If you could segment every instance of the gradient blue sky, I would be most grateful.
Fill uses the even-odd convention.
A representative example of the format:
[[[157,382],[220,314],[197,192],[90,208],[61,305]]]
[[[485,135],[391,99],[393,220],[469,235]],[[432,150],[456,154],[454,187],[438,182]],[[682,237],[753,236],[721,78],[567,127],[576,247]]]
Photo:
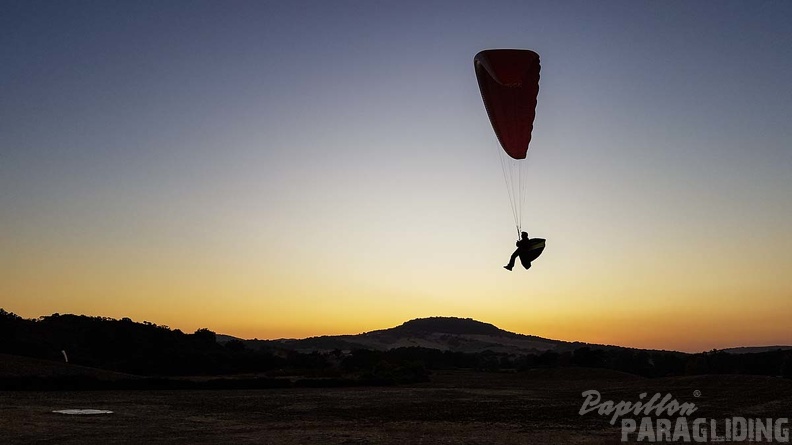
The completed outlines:
[[[792,313],[792,87],[792,2],[782,1],[188,1],[0,1],[0,307],[30,318],[55,312],[130,317],[191,331],[203,327],[238,336],[264,338],[361,332],[396,325],[410,318],[440,315],[471,317],[517,332],[562,339],[692,351],[740,345],[792,343],[787,314]],[[474,53],[487,48],[531,48],[542,56],[542,76],[530,162],[525,229],[548,240],[548,250],[529,272],[501,270],[513,246],[514,234],[492,133],[471,67]]]

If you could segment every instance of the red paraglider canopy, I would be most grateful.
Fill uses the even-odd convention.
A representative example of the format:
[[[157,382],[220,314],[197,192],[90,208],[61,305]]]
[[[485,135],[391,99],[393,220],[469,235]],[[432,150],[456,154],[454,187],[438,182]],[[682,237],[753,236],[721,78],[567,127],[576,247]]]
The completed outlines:
[[[539,87],[540,67],[539,54],[529,50],[503,49],[493,49],[479,52],[474,58],[474,66],[482,97],[493,128],[500,143],[506,153],[514,159],[524,159],[530,144]]]

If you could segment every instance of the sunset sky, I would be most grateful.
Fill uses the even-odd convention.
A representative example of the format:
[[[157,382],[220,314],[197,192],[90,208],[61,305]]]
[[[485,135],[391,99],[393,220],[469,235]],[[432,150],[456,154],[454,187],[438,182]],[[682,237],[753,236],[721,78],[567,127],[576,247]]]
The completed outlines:
[[[143,320],[191,332],[201,327],[245,338],[272,338],[355,333],[394,326],[412,318],[432,316],[470,317],[516,332],[555,339],[694,352],[736,346],[792,344],[792,2],[786,1],[188,1],[0,1],[0,307],[29,319],[58,312]],[[487,48],[529,48],[541,54],[542,68],[536,120],[529,156],[524,230],[549,242],[531,270],[504,271],[516,237],[492,132],[476,83],[472,56]]]

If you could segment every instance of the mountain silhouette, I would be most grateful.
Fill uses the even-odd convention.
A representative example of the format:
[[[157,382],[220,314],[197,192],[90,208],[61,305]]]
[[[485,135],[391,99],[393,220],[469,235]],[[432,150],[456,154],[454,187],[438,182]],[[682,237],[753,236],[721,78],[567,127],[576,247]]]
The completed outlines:
[[[141,376],[193,376],[288,372],[301,377],[337,379],[323,384],[352,384],[356,382],[416,382],[425,380],[432,369],[522,370],[571,366],[609,369],[649,377],[714,373],[738,373],[792,377],[792,351],[776,346],[767,351],[755,352],[756,348],[743,348],[738,355],[716,350],[693,354],[561,341],[506,331],[491,324],[467,318],[435,317],[414,319],[394,327],[357,334],[274,340],[245,340],[216,334],[205,327],[190,334],[148,322],[137,323],[131,320],[68,314],[26,319],[0,309],[0,362],[0,388],[22,388],[100,387],[109,381],[130,381],[125,376],[100,374],[91,368]],[[10,356],[21,356],[58,362],[53,364]],[[265,381],[255,385],[281,385],[281,381]]]
[[[535,336],[519,334],[501,329],[491,324],[468,318],[446,317],[429,317],[410,320],[396,327],[351,335],[322,336],[299,339],[261,340],[243,340],[250,348],[273,347],[293,350],[301,352],[366,349],[381,351],[404,347],[418,347],[456,352],[475,353],[486,351],[515,354],[532,354],[548,351],[559,352],[570,351],[588,344],[548,339]],[[235,338],[227,336],[218,336],[218,341],[224,342]]]
[[[432,333],[441,333],[465,335],[493,335],[497,336],[504,335],[508,336],[513,335],[518,335],[498,328],[494,325],[469,318],[443,317],[431,317],[427,318],[419,318],[408,321],[399,326],[392,328],[379,331],[374,331],[371,333],[378,333],[385,332],[411,334]]]

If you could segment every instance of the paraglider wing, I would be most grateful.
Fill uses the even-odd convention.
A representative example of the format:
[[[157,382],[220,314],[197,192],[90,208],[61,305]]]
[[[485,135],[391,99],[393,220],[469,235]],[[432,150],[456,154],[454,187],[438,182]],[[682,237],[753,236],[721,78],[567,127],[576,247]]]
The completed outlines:
[[[538,54],[529,50],[502,49],[480,51],[474,58],[474,66],[480,90],[491,124],[502,147],[509,156],[515,159],[524,159],[531,139],[539,86],[540,63]]]

